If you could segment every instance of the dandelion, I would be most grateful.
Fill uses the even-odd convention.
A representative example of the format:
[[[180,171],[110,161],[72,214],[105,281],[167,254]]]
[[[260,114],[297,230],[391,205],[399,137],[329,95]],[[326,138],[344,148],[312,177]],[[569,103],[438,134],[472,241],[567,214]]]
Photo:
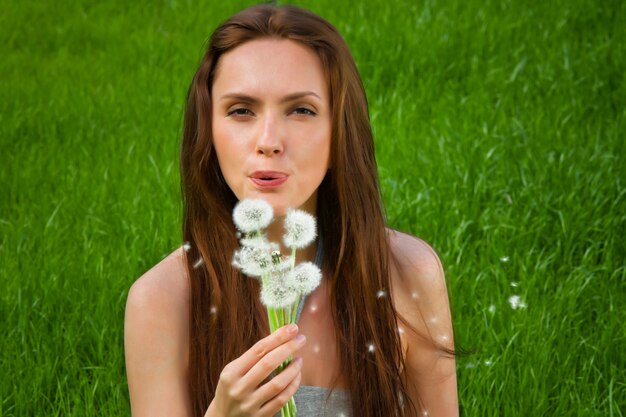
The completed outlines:
[[[304,262],[295,267],[293,271],[288,272],[285,277],[285,284],[301,294],[305,295],[311,293],[320,283],[322,275],[318,266],[310,262]]]
[[[273,210],[271,205],[262,199],[247,199],[239,202],[235,207],[233,213],[233,219],[236,226],[242,233],[252,233],[266,228],[271,222],[273,218]]]
[[[252,277],[261,277],[264,272],[271,270],[272,264],[272,258],[269,243],[268,246],[264,247],[260,245],[256,246],[243,246],[235,252],[233,259],[232,264],[239,269],[245,274]]]
[[[509,296],[508,301],[511,306],[511,308],[515,310],[519,308],[520,309],[526,308],[526,304],[522,302],[520,296],[518,295],[514,295],[510,297]]]
[[[264,281],[261,292],[261,302],[267,307],[276,309],[288,307],[295,303],[298,293],[288,286],[283,284],[279,279],[272,279]]]
[[[300,210],[289,209],[284,222],[286,233],[283,238],[286,246],[293,248],[303,248],[309,245],[316,237],[316,225],[315,218],[307,212]]]

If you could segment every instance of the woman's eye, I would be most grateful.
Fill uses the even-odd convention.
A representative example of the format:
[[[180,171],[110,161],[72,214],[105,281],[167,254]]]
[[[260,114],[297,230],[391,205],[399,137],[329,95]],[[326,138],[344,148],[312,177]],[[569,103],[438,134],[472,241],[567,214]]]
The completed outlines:
[[[315,112],[307,108],[303,107],[299,107],[294,110],[294,111],[299,112],[301,112],[298,114],[304,114],[314,116],[317,114]],[[304,111],[304,113],[300,113],[303,111]]]
[[[243,116],[248,115],[246,112],[250,112],[248,109],[244,108],[236,108],[238,109],[234,109],[227,113],[227,115]]]

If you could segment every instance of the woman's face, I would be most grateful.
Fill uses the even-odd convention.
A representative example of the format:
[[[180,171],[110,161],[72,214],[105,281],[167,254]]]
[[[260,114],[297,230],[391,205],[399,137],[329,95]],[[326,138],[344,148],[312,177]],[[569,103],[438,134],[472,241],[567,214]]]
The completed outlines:
[[[222,173],[227,183],[238,199],[263,198],[273,206],[276,215],[283,216],[288,208],[300,208],[315,214],[317,190],[329,167],[331,132],[331,121],[329,91],[320,59],[313,51],[294,41],[283,39],[257,39],[245,43],[221,56],[211,90],[212,108],[212,131],[215,149]]]

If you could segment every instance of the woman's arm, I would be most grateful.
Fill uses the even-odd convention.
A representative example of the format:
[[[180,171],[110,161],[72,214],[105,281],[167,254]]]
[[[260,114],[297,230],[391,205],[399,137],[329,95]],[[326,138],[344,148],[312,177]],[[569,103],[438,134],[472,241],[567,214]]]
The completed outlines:
[[[132,285],[128,295],[125,314],[125,344],[126,366],[132,413],[134,417],[151,416],[192,416],[187,382],[188,352],[188,293],[184,284],[182,257],[181,251],[177,250],[145,274]]]
[[[454,349],[452,323],[447,290],[442,266],[436,253],[428,244],[420,239],[404,234],[396,233],[395,243],[391,245],[398,260],[400,290],[396,308],[427,340],[405,329],[401,331],[406,358],[406,365],[404,369],[408,382],[408,394],[415,405],[422,404],[423,408],[418,409],[418,415],[436,417],[458,416],[458,401],[455,362],[454,358],[433,347],[429,339],[433,340],[447,348]]]

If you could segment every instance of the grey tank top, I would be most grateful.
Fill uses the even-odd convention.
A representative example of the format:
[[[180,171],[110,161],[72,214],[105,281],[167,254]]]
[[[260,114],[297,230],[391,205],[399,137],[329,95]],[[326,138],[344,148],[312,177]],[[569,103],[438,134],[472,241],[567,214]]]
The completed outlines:
[[[327,399],[330,389],[323,387],[300,385],[294,396],[297,409],[297,417],[353,417],[352,413],[349,393],[347,389],[336,388],[331,391],[328,400]],[[321,235],[316,254],[315,263],[321,267],[323,255],[321,240]],[[296,323],[299,319],[301,314],[306,300],[306,296],[302,296],[298,306],[296,317]],[[275,415],[275,417],[280,417],[280,412]]]

